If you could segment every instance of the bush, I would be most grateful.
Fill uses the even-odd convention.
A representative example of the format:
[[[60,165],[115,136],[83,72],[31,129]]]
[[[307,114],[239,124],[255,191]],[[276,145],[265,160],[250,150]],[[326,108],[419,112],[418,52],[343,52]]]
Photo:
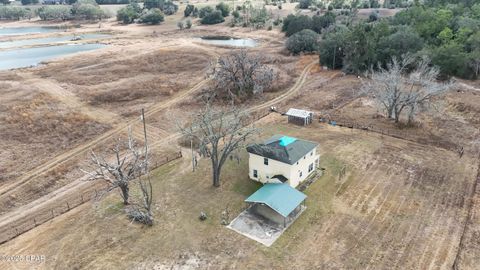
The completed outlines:
[[[100,5],[108,5],[106,4],[110,5],[123,4],[129,4],[130,2],[130,0],[96,0],[96,2]]]
[[[312,4],[312,0],[300,0],[298,6],[298,8],[303,9],[308,9],[311,4]]]
[[[184,23],[182,22],[184,21],[180,21],[178,22],[177,23],[177,27],[181,30],[183,30],[185,27]]]
[[[26,5],[37,4],[39,3],[39,0],[21,0],[22,5]]]
[[[153,8],[149,10],[144,14],[140,17],[140,19],[141,23],[150,24],[158,24],[163,21],[164,21],[164,14],[160,9],[156,8]]]
[[[186,17],[190,16],[193,12],[195,8],[194,5],[188,4],[185,9],[184,12],[184,16]]]
[[[322,29],[324,29],[330,26],[335,24],[336,18],[335,14],[332,12],[327,12],[326,14],[322,16],[318,16],[316,15],[312,17],[312,30],[313,30],[318,33],[321,33]]]
[[[311,29],[312,27],[312,20],[309,16],[303,15],[299,15],[301,16],[295,16],[292,18],[286,18],[288,19],[287,26],[285,31],[287,36],[290,36],[305,29]],[[285,19],[284,24],[285,26],[286,21]]]
[[[204,18],[207,14],[211,13],[215,10],[210,6],[204,6],[206,7],[202,7],[199,11],[199,16],[200,18]]]
[[[0,19],[14,20],[18,20],[32,17],[32,11],[28,9],[23,7],[9,6],[0,6]]]
[[[124,7],[117,11],[117,21],[121,21],[125,24],[129,24],[134,22],[134,20],[139,18],[141,13],[142,9],[136,2],[134,2]]]
[[[379,19],[379,15],[378,11],[374,11],[370,13],[368,20],[369,22],[373,22],[378,20]]]
[[[189,19],[187,19],[185,25],[186,29],[190,29],[192,26],[192,21]]]
[[[255,28],[259,28],[264,26],[267,21],[269,20],[269,16],[267,11],[265,7],[261,8],[252,8],[250,11],[250,22]]]
[[[236,10],[232,12],[233,17],[236,19],[238,19],[240,17],[240,13]]]
[[[226,4],[222,2],[216,5],[216,10],[222,11],[221,12],[223,17],[225,17],[229,16],[230,11],[230,7]]]
[[[318,43],[319,35],[315,32],[309,29],[304,29],[288,38],[286,42],[286,48],[295,55],[301,52],[313,52],[317,51],[318,47]]]
[[[201,23],[204,24],[216,24],[224,22],[224,18],[222,15],[221,11],[217,10],[214,11],[210,13],[208,13],[201,19]]]
[[[54,6],[43,6],[36,11],[41,20],[66,20],[71,19],[72,15],[71,13],[71,9],[67,6],[56,5]]]
[[[172,1],[168,0],[145,0],[144,3],[144,7],[147,9],[151,9],[156,8],[160,9],[163,13],[167,15],[171,15],[177,12],[178,10],[178,5],[174,4]]]
[[[99,7],[95,0],[79,0],[72,6],[71,13],[77,18],[89,20],[94,20],[101,19],[107,17],[103,10]]]

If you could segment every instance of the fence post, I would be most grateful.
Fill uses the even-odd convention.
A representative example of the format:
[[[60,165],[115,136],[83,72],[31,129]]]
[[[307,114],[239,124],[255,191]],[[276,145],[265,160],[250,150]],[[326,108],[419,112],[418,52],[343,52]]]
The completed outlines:
[[[95,191],[95,197],[99,196],[98,195],[96,188]]]
[[[67,204],[67,208],[68,210],[66,211],[70,210],[70,207],[68,201],[65,203]]]
[[[17,236],[19,235],[17,227],[15,227],[15,232]]]
[[[83,194],[81,194],[81,201],[83,204],[84,201]]]
[[[54,211],[52,207],[51,211],[52,215],[52,218],[54,218]]]
[[[34,219],[34,227],[36,227],[37,226],[35,217]]]

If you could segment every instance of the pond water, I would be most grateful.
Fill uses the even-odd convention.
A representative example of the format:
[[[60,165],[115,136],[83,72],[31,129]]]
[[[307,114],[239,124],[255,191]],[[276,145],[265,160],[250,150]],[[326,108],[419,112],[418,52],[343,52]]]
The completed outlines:
[[[246,39],[235,38],[227,36],[205,36],[200,38],[203,42],[215,45],[222,45],[240,47],[254,47],[258,45],[257,41],[248,38]]]
[[[75,37],[72,35],[67,35],[69,36],[53,37],[48,38],[26,39],[0,42],[0,48],[4,49],[7,48],[11,48],[23,46],[34,45],[47,44],[51,43],[69,41],[73,39]],[[85,34],[81,35],[77,35],[77,37],[81,37],[81,39],[98,39],[107,38],[111,36],[112,35],[104,34]]]
[[[0,27],[0,36],[18,35],[33,34],[41,33],[56,32],[60,31],[60,29],[59,28],[51,27],[4,27],[6,28]]]
[[[79,52],[94,50],[107,46],[103,44],[71,44],[69,45],[64,45],[44,47],[32,48],[10,50],[4,51],[0,51],[0,70],[4,70],[9,69],[26,67],[38,65],[40,62],[53,59],[57,57],[63,56]]]

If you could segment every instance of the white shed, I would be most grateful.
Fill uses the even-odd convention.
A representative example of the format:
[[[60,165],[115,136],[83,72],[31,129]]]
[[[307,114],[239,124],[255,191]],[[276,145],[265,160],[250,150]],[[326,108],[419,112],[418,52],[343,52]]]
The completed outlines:
[[[305,110],[291,108],[287,111],[286,115],[288,116],[288,121],[289,123],[293,123],[299,125],[307,125],[312,123],[313,119],[313,112]]]

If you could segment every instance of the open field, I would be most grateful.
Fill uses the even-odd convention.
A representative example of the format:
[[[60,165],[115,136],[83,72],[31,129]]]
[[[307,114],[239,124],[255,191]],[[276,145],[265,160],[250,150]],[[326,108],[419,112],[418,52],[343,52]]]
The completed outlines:
[[[227,26],[229,22],[210,26],[195,25],[191,30],[176,30],[176,23],[183,18],[183,3],[177,14],[167,17],[162,26],[120,25],[112,20],[69,29],[61,33],[31,35],[36,38],[75,33],[104,31],[112,34],[105,48],[56,59],[37,67],[0,72],[0,233],[31,222],[34,216],[61,207],[95,187],[80,169],[89,169],[89,150],[109,157],[109,149],[118,139],[125,140],[129,127],[136,140],[143,141],[143,127],[139,119],[140,108],[145,108],[152,164],[182,151],[183,157],[152,171],[156,224],[149,229],[127,220],[118,193],[112,192],[97,201],[86,203],[37,227],[0,246],[0,255],[23,254],[46,255],[45,263],[10,262],[0,261],[0,269],[334,269],[451,269],[454,264],[461,269],[476,269],[480,253],[480,185],[476,185],[480,180],[480,82],[461,81],[454,90],[441,97],[435,110],[418,114],[419,123],[413,127],[398,126],[387,119],[373,100],[359,96],[361,78],[321,68],[317,55],[291,56],[284,48],[285,38],[276,25],[271,31]],[[191,172],[190,149],[181,148],[177,122],[188,122],[193,114],[202,107],[202,95],[209,87],[208,71],[217,58],[239,48],[208,45],[198,38],[207,35],[221,35],[255,39],[260,45],[247,50],[265,56],[265,62],[279,74],[272,89],[243,103],[245,110],[257,116],[268,115],[254,123],[262,132],[252,140],[259,140],[278,133],[320,142],[321,167],[326,171],[307,190],[307,209],[271,248],[267,248],[220,225],[222,213],[227,209],[231,220],[247,206],[242,201],[260,186],[249,180],[247,152],[242,149],[240,162],[229,160],[222,171],[222,187],[215,189],[211,185],[209,160],[200,159],[198,171]],[[285,118],[276,113],[267,113],[272,105],[282,113],[291,107],[313,110],[317,119],[309,128],[288,125]],[[268,11],[281,17],[293,12],[297,3],[285,3],[282,10],[268,5]],[[330,126],[318,122],[319,116],[369,130]],[[41,21],[4,23],[11,26],[47,24]],[[399,10],[380,9],[381,16],[390,16]],[[197,218],[202,210],[209,215],[204,223]],[[359,17],[368,17],[370,10],[359,10]],[[396,131],[397,139],[379,131]],[[192,1],[200,6],[219,2]],[[465,149],[465,155],[459,156],[459,149]],[[310,15],[314,11],[298,11]],[[339,176],[344,167],[347,174]]]
[[[240,164],[230,161],[224,170],[222,186],[218,189],[212,188],[209,179],[209,165],[207,160],[201,160],[199,170],[194,173],[190,172],[188,158],[165,166],[154,172],[154,191],[157,195],[156,210],[157,224],[150,229],[131,224],[125,218],[118,204],[119,198],[115,193],[97,204],[86,204],[1,246],[0,253],[7,254],[13,252],[46,254],[47,262],[39,268],[63,267],[90,268],[158,268],[192,264],[202,268],[255,268],[267,266],[285,270],[289,264],[301,268],[330,268],[341,269],[359,267],[373,269],[433,269],[450,267],[455,257],[468,210],[468,199],[477,171],[477,160],[469,155],[460,159],[456,153],[442,149],[360,131],[317,124],[304,129],[288,125],[279,116],[271,115],[257,123],[263,128],[262,138],[278,132],[320,142],[321,167],[325,168],[325,174],[307,189],[307,210],[271,248],[266,248],[220,225],[220,214],[227,206],[232,219],[244,208],[243,199],[259,186],[247,179],[247,159],[244,151]],[[199,211],[206,211],[210,218],[205,222],[198,221]],[[339,179],[339,172],[344,165],[348,174]],[[441,162],[436,156],[442,156]]]

